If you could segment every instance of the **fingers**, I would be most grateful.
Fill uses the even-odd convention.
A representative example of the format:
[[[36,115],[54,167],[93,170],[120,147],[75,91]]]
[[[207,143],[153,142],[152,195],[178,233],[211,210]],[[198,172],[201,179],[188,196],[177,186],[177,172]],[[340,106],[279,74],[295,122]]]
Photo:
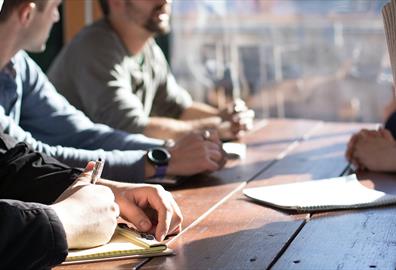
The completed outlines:
[[[95,164],[95,162],[93,161],[89,161],[86,166],[84,170],[80,175],[77,180],[85,182],[90,183],[91,179],[91,178]]]
[[[354,134],[350,139],[347,146],[347,150],[345,155],[347,160],[350,162],[352,162],[354,149],[356,143],[358,139],[358,134]]]
[[[362,130],[352,136],[348,143],[347,148],[345,155],[346,159],[350,162],[352,163],[353,162],[358,142],[364,140],[381,137],[394,141],[394,140],[391,134],[387,131],[383,129],[375,130],[362,129]]]
[[[210,172],[217,170],[223,167],[225,164],[227,160],[227,156],[222,147],[221,144],[215,144],[211,142],[206,142],[206,146],[207,150],[204,158],[207,160],[207,166],[205,169]]]
[[[379,131],[382,136],[387,140],[393,142],[396,140],[393,137],[393,136],[389,130],[382,128],[380,128]]]
[[[169,199],[171,203],[173,212],[173,216],[169,232],[168,231],[168,235],[180,233],[182,229],[182,225],[183,219],[181,211],[176,202],[173,198],[173,196],[168,192],[170,198]]]
[[[207,129],[205,132],[201,131],[189,135],[177,142],[175,146],[169,149],[172,157],[168,167],[168,173],[176,175],[191,175],[199,173],[216,171],[224,165],[226,157],[223,151],[221,143],[216,132]]]
[[[177,233],[181,230],[182,216],[180,209],[170,193],[164,190],[163,186],[155,185],[145,185],[140,185],[123,186],[119,192],[122,194],[118,199],[122,210],[122,216],[129,221],[140,231],[153,233],[158,241],[162,241],[167,235]]]
[[[204,146],[206,150],[204,152],[204,159],[206,159],[207,163],[205,169],[207,171],[213,171],[217,170],[222,167],[223,167],[226,160],[226,156],[225,153],[222,148],[220,140],[218,138],[217,132],[212,130],[211,131],[207,130],[205,130],[206,139],[204,143]]]
[[[355,152],[352,158],[352,159],[351,163],[355,166],[357,170],[365,170],[367,169],[366,166],[365,166],[363,161],[362,161],[358,152]]]
[[[206,140],[212,142],[216,144],[220,144],[221,143],[219,135],[217,130],[213,129],[207,129],[203,131],[203,136],[204,140]]]
[[[223,158],[223,154],[221,150],[220,148],[220,150],[216,149],[217,150],[209,150],[208,153],[208,158],[213,161],[217,163],[221,161]]]
[[[62,201],[63,200],[74,193],[78,190],[78,188],[82,187],[90,183],[93,169],[95,162],[93,161],[89,161],[91,162],[88,162],[84,170],[74,182],[57,198],[56,202]]]
[[[171,222],[173,214],[172,211],[163,205],[160,207],[157,206],[156,210],[158,211],[158,223],[155,232],[155,236],[157,240],[162,241],[163,241],[170,230]]]
[[[123,216],[126,216],[129,221],[134,224],[139,231],[145,232],[149,231],[152,227],[152,224],[149,218],[142,209],[137,205],[133,203],[129,204],[127,209],[123,211]]]
[[[236,139],[246,131],[250,130],[253,126],[253,120],[255,115],[254,111],[248,108],[243,100],[237,98],[232,105],[225,110],[223,110],[220,114],[223,121],[222,125],[219,125],[218,128],[223,139]],[[229,125],[225,125],[226,122]],[[227,132],[224,131],[227,130]]]
[[[84,170],[84,173],[87,173],[93,171],[95,164],[95,162],[93,161],[89,161],[86,166]]]
[[[150,193],[150,197],[148,198],[150,205],[157,213],[158,218],[157,221],[157,226],[155,232],[155,236],[157,240],[162,241],[168,234],[178,232],[181,227],[182,217],[181,212],[175,201],[170,193],[166,191],[160,186],[156,186]]]
[[[165,224],[162,226],[167,229],[164,234],[164,238],[167,235],[178,233],[181,231],[183,218],[182,217],[181,211],[177,204],[170,193],[163,190],[164,197],[169,204],[166,212],[163,212],[167,215],[164,217],[158,215],[158,224],[156,232],[156,234],[160,235],[161,231],[161,224]]]
[[[233,122],[248,121],[248,120],[250,121],[254,118],[255,114],[253,110],[249,109],[249,110],[244,111],[233,114],[232,120]]]
[[[246,111],[240,112],[233,115],[232,119],[231,130],[234,134],[238,134],[241,131],[246,131],[251,129],[253,125],[254,114],[254,110],[248,110]]]

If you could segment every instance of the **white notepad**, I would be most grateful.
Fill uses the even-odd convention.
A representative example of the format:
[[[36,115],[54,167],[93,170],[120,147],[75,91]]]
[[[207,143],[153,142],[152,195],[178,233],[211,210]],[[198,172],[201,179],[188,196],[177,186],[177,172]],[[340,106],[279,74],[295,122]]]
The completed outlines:
[[[367,188],[360,184],[355,174],[348,176],[319,180],[296,183],[243,189],[243,193],[248,197],[266,204],[280,208],[300,211],[304,212],[309,211],[316,211],[340,209],[346,209],[361,208],[385,205],[396,203],[396,195],[392,195],[379,191],[374,190]]]
[[[231,142],[227,142],[223,143],[223,149],[226,153],[228,158],[231,159],[245,159],[246,155],[246,151],[247,149],[246,144]]]

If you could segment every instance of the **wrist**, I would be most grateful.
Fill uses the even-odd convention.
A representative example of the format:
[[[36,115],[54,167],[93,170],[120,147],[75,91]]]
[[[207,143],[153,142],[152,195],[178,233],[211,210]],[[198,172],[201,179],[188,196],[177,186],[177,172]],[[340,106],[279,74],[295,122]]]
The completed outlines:
[[[74,237],[75,239],[74,233],[74,229],[72,225],[68,222],[67,212],[65,210],[64,203],[62,202],[60,203],[56,203],[48,206],[55,212],[55,213],[63,227],[64,233],[65,231],[66,241],[69,249],[74,247]]]
[[[218,112],[217,116],[221,118],[224,121],[228,119],[229,117],[229,110],[228,108],[224,108],[220,110],[218,110]]]
[[[155,168],[153,164],[151,164],[147,158],[147,155],[145,155],[144,165],[145,171],[145,176],[146,180],[148,178],[152,178],[155,174]]]
[[[168,163],[169,163],[171,156],[170,152],[165,148],[161,147],[157,147],[149,150],[146,155],[146,160],[148,161],[147,172],[149,176],[149,177],[162,178],[167,174]],[[153,170],[154,168],[154,172],[153,174]]]

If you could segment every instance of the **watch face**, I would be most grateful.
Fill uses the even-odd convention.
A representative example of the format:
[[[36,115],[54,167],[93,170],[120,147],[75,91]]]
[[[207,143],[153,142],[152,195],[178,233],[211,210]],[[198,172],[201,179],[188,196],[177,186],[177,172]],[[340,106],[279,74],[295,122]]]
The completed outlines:
[[[148,159],[153,163],[156,165],[164,165],[168,164],[170,158],[170,154],[166,149],[160,148],[155,148],[148,151]]]

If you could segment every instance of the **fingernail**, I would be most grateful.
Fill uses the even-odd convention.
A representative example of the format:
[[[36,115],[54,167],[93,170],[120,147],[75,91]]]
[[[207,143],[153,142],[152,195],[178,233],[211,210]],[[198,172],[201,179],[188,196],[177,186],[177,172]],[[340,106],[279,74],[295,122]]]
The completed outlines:
[[[141,230],[147,231],[151,228],[151,224],[146,220],[142,220],[139,224]]]
[[[161,242],[165,239],[165,235],[163,233],[160,237],[159,241]]]

